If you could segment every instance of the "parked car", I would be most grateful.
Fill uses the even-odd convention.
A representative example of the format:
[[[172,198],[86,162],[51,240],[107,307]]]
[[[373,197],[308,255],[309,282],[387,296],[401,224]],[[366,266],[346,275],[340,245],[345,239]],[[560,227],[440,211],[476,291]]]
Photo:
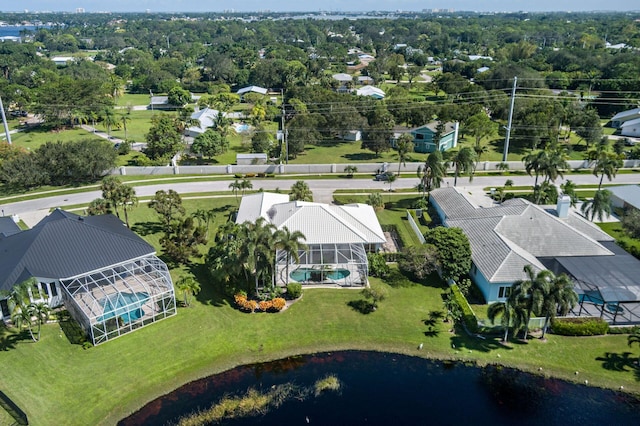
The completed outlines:
[[[28,113],[27,111],[23,110],[19,110],[17,111],[11,111],[10,114],[11,116],[16,117],[27,117]]]
[[[388,181],[390,176],[394,174],[391,172],[386,172],[382,173],[376,174],[375,179],[377,181]]]

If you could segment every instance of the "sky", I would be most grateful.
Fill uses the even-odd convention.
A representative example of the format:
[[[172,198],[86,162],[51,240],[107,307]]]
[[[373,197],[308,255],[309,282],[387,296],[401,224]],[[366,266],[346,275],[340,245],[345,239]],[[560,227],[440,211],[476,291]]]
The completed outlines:
[[[536,0],[371,0],[350,1],[346,0],[325,0],[321,1],[297,0],[241,0],[237,1],[203,0],[43,0],[27,0],[15,1],[3,0],[0,11],[74,11],[78,8],[83,8],[87,12],[111,11],[116,12],[140,12],[148,9],[152,12],[220,12],[232,9],[239,12],[264,10],[279,11],[317,11],[321,9],[325,11],[371,11],[375,10],[394,11],[398,10],[409,11],[420,11],[424,9],[448,8],[458,11],[582,11],[604,10],[619,11],[640,10],[640,3],[636,0]]]

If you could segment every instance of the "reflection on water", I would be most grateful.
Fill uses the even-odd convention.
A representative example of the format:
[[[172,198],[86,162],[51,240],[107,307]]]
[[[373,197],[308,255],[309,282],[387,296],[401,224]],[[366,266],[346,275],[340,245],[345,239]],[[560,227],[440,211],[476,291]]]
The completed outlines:
[[[560,425],[574,424],[587,425],[640,425],[640,401],[628,395],[523,373],[499,366],[477,367],[386,353],[347,351],[293,357],[268,363],[244,366],[188,384],[148,404],[131,416],[121,421],[121,425],[154,425],[174,423],[183,415],[211,407],[225,396],[245,394],[250,387],[267,392],[275,386],[290,383],[303,387],[312,386],[317,380],[330,374],[336,376],[341,382],[340,392],[325,392],[302,399],[290,399],[266,414],[247,418],[228,420],[225,424],[254,425],[313,424],[386,425],[395,424],[425,424]]]

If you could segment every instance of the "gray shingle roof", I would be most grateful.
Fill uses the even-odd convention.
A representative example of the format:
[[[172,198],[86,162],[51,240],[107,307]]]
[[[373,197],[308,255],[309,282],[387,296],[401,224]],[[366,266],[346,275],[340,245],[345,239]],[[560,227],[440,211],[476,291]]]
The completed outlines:
[[[615,197],[619,198],[628,204],[636,208],[636,209],[640,209],[640,186],[636,185],[625,185],[623,186],[616,186],[607,188]]]
[[[539,270],[545,269],[538,257],[612,256],[613,253],[598,241],[612,241],[611,237],[589,224],[582,218],[574,214],[565,219],[561,219],[547,212],[540,207],[522,199],[513,199],[499,205],[488,207],[479,207],[474,205],[461,193],[454,188],[442,188],[431,192],[431,199],[438,204],[444,213],[446,226],[461,228],[470,240],[473,263],[490,282],[512,282],[523,278],[523,267],[528,264]]]
[[[155,249],[132,231],[125,227],[123,223],[113,215],[93,216],[83,217],[57,209],[31,229],[0,239],[0,290],[9,290],[16,284],[31,276],[54,279],[68,278],[136,258],[155,253]]]

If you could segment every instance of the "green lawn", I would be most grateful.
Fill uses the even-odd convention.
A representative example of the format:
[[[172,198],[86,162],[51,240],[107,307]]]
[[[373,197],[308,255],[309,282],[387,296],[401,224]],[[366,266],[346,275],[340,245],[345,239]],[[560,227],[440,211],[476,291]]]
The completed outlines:
[[[574,371],[580,371],[579,381],[589,380],[592,385],[616,388],[622,385],[629,391],[640,393],[637,367],[612,365],[611,360],[630,351],[632,359],[640,354],[637,348],[629,349],[624,335],[587,338],[570,338],[550,335],[545,343],[535,339],[526,344],[516,343],[504,348],[491,338],[484,340],[449,333],[450,324],[439,323],[435,337],[425,337],[427,329],[423,322],[431,310],[442,309],[440,282],[420,284],[401,279],[401,284],[389,288],[389,296],[375,313],[362,315],[347,305],[361,297],[354,290],[308,289],[301,300],[281,314],[244,314],[232,308],[227,298],[221,295],[196,264],[192,268],[203,287],[191,308],[180,308],[176,316],[89,350],[70,343],[56,323],[44,326],[42,341],[33,344],[26,339],[15,341],[12,332],[0,327],[0,387],[27,415],[32,425],[75,425],[112,424],[150,400],[194,379],[236,366],[295,354],[343,349],[364,349],[390,351],[426,357],[450,358],[485,363],[497,362],[533,371],[543,366],[543,372],[575,381]],[[156,214],[144,204],[131,213],[133,228],[157,247],[160,234],[155,232]],[[189,212],[199,208],[217,209],[216,224],[225,221],[229,209],[236,206],[233,198],[184,201]],[[397,223],[410,201],[397,200],[398,195],[389,195],[394,202],[391,210],[380,213],[381,221]],[[173,279],[178,278],[184,270],[172,270]],[[416,350],[419,343],[425,343],[422,351]]]
[[[44,143],[49,142],[61,141],[65,142],[70,141],[75,141],[89,139],[101,139],[79,128],[60,131],[46,131],[41,128],[37,127],[29,130],[17,133],[11,135],[13,144],[30,150],[34,150]]]

